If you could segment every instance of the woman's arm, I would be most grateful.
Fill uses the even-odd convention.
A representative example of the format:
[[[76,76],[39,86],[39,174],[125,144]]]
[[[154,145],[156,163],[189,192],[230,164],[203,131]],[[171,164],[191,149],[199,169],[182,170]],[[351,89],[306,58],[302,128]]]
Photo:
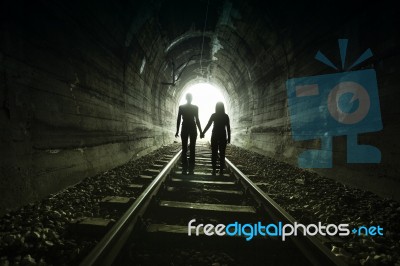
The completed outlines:
[[[212,114],[203,132],[203,136],[205,134],[210,127],[214,119],[214,117]]]
[[[228,134],[228,138],[227,143],[230,143],[231,139],[231,135],[230,124],[230,120],[228,114],[227,116],[227,124],[226,126]]]
[[[175,137],[178,137],[179,135],[179,131],[181,120],[182,113],[181,108],[182,107],[179,107],[177,121],[177,126]]]

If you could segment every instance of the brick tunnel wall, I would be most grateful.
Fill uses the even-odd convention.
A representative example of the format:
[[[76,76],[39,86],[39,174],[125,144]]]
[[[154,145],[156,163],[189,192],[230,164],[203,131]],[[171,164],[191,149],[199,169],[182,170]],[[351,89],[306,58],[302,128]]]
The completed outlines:
[[[243,38],[247,40],[257,56],[256,62],[252,68],[253,80],[242,80],[238,87],[252,90],[252,98],[246,90],[242,90],[238,97],[241,101],[232,103],[232,113],[241,113],[240,117],[235,115],[233,143],[243,147],[287,162],[297,166],[297,158],[301,152],[310,149],[319,149],[321,143],[316,140],[294,142],[292,138],[288,108],[286,86],[286,79],[291,78],[327,74],[339,72],[313,59],[319,49],[336,64],[340,66],[338,39],[349,38],[346,66],[350,66],[367,48],[371,48],[374,57],[352,70],[358,70],[372,68],[376,69],[383,124],[383,130],[379,132],[359,134],[359,144],[368,144],[379,148],[382,154],[382,162],[378,164],[347,164],[346,159],[346,136],[333,137],[333,169],[310,169],[319,173],[355,187],[372,191],[382,196],[400,199],[398,192],[400,184],[398,163],[400,143],[398,137],[399,133],[398,104],[400,93],[398,89],[399,79],[397,73],[399,69],[399,34],[395,27],[397,19],[390,6],[381,7],[364,9],[358,13],[331,7],[329,14],[323,12],[324,20],[303,14],[303,20],[296,21],[300,15],[274,12],[280,15],[284,14],[288,16],[277,18],[272,15],[270,28],[258,22],[257,27],[243,29]],[[333,18],[340,13],[340,22]],[[320,112],[317,107],[314,112]],[[275,31],[270,30],[274,25]]]
[[[6,21],[1,30],[0,75],[0,161],[0,212],[31,202],[95,174],[122,164],[172,141],[174,130],[171,126],[175,120],[175,100],[168,89],[161,88],[158,77],[164,45],[153,32],[157,30],[150,22],[142,25],[140,33],[130,25],[137,23],[115,5],[103,6],[97,4],[98,10],[80,3],[80,10],[75,6],[67,6],[67,2],[42,5],[38,2],[32,4],[10,1],[1,9],[8,12]]]

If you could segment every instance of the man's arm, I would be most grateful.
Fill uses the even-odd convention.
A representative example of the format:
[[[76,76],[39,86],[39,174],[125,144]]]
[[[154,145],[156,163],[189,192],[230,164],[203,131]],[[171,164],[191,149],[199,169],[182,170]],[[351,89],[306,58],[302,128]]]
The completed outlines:
[[[179,137],[179,131],[181,120],[182,110],[181,112],[181,107],[179,107],[178,115],[177,120],[177,128],[176,132],[175,137]]]
[[[196,106],[195,116],[196,122],[196,123],[197,126],[201,135],[202,132],[201,126],[198,114],[198,107]]]
[[[228,134],[228,138],[227,143],[230,143],[231,139],[231,135],[230,124],[229,116],[227,114],[227,124],[226,126]]]

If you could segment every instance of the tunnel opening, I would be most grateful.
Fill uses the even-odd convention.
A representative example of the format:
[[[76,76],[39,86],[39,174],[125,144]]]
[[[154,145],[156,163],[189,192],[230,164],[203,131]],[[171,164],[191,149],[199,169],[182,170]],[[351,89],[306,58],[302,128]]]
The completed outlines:
[[[199,118],[202,126],[205,127],[206,124],[211,115],[215,112],[215,106],[217,102],[223,102],[226,110],[228,110],[227,101],[223,94],[223,90],[218,86],[210,83],[199,81],[189,83],[183,88],[181,96],[180,95],[179,105],[182,105],[186,103],[186,98],[185,98],[188,93],[191,93],[193,97],[193,101],[192,104],[199,106]]]

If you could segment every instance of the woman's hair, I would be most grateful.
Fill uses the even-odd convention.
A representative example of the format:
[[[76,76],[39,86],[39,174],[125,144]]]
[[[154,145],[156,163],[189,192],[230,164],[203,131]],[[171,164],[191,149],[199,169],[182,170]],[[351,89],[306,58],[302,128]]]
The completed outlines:
[[[217,102],[215,109],[215,112],[218,113],[225,113],[225,111],[224,104],[221,102]]]

